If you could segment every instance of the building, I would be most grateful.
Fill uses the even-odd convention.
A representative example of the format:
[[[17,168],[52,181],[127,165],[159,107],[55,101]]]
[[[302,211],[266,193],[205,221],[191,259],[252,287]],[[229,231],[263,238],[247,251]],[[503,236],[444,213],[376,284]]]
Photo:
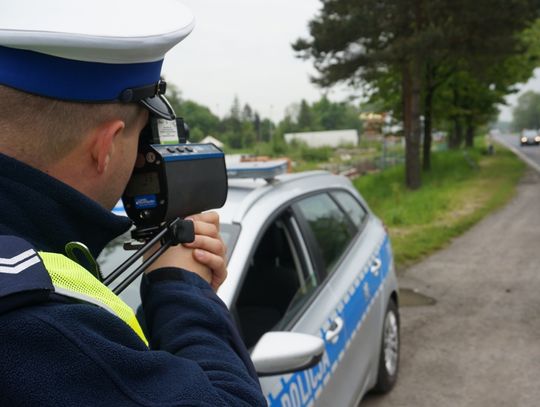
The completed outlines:
[[[305,132],[299,133],[288,133],[284,135],[285,141],[289,144],[294,140],[306,143],[310,147],[314,148],[319,147],[337,147],[341,145],[349,145],[358,146],[358,134],[357,130],[333,130],[331,131]]]

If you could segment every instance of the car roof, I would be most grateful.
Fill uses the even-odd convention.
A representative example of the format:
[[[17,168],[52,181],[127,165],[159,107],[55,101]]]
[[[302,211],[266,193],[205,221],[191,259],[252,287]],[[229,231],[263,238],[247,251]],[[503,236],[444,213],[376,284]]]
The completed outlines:
[[[319,190],[325,190],[330,188],[353,189],[352,185],[348,179],[342,176],[338,176],[325,171],[309,171],[305,172],[284,174],[277,176],[268,181],[261,179],[229,179],[229,186],[227,199],[225,205],[221,208],[217,210],[219,214],[222,223],[241,223],[246,213],[260,201],[272,201],[276,208],[288,201],[294,196],[298,196]]]

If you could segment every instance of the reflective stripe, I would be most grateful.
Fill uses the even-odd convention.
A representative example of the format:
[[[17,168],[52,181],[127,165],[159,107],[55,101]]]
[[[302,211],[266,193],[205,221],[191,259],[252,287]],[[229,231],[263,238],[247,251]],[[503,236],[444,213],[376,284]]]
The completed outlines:
[[[0,258],[0,265],[11,266],[12,266],[35,255],[36,253],[33,249],[29,249],[24,252],[20,254],[10,258]]]
[[[148,346],[148,342],[140,326],[132,309],[106,286],[103,284],[84,268],[75,262],[63,255],[56,253],[38,252],[52,280],[56,293],[96,305],[112,313],[124,321],[143,341]]]
[[[37,255],[33,257],[16,265],[17,266],[6,266],[0,265],[0,273],[11,274],[17,274],[27,269],[40,262],[40,260]]]

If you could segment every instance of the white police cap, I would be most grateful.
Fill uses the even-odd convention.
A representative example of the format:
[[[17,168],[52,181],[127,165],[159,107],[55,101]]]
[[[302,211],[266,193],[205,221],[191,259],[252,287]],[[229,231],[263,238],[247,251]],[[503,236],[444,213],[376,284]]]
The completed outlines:
[[[194,27],[194,17],[188,9],[176,0],[93,0],[89,1],[65,0],[0,0],[0,84],[30,93],[62,100],[86,102],[140,102],[155,114],[167,118],[174,118],[174,113],[164,98],[165,84],[160,80],[161,68],[165,53],[189,34]]]

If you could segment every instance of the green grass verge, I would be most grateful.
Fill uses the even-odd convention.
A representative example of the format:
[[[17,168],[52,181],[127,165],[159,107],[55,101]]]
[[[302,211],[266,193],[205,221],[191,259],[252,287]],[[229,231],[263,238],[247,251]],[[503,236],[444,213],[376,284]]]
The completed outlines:
[[[394,249],[395,259],[398,270],[413,263],[443,247],[453,238],[461,234],[487,215],[507,203],[515,195],[517,183],[525,171],[525,164],[509,151],[500,147],[494,156],[485,156],[480,147],[466,151],[442,151],[432,155],[432,171],[423,174],[421,189],[412,192],[404,187],[404,168],[400,166],[356,179],[354,183],[375,213],[382,219],[388,228]]]

